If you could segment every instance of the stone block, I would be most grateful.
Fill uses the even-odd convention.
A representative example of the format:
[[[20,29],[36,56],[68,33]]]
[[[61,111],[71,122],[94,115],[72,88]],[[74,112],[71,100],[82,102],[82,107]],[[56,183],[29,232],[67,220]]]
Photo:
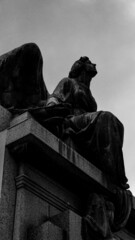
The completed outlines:
[[[31,240],[64,240],[63,231],[61,228],[55,225],[49,221],[46,222],[40,226],[36,228],[32,229],[28,232],[28,238],[26,239]]]
[[[7,149],[6,149],[3,155],[3,160],[1,154],[0,157],[0,191],[1,195],[0,200],[0,240],[13,240],[13,236],[14,218],[15,209],[16,199],[16,194],[15,177],[17,173],[17,168],[16,163],[9,153]],[[1,147],[5,147],[0,145],[0,153],[1,151]],[[4,132],[0,132],[0,137],[1,135]],[[5,129],[4,133],[6,131]],[[3,166],[2,164],[3,162]]]
[[[3,174],[4,163],[5,153],[6,140],[7,136],[7,131],[5,128],[5,130],[0,132],[0,199],[1,197],[2,184]]]
[[[36,228],[35,226],[39,226],[43,223],[48,219],[48,211],[49,205],[48,203],[31,192],[32,188],[31,190],[28,185],[26,184],[28,186],[24,186],[28,189],[25,189],[23,185],[18,189],[17,188],[16,205],[15,212],[14,227],[13,240],[22,240],[27,239],[27,230],[34,226],[35,228],[33,229],[37,229]]]
[[[0,131],[2,131],[7,128],[9,127],[10,123],[10,122],[12,115],[9,111],[0,105]]]
[[[54,221],[52,222],[62,228],[68,233],[68,238],[69,240],[73,240],[77,239],[78,240],[82,240],[81,233],[81,223],[82,219],[81,216],[80,216],[72,211],[70,210],[68,210],[60,214],[55,216],[50,220]]]
[[[10,123],[10,127],[13,127],[31,118],[31,114],[28,112],[24,112],[24,113],[13,118]]]

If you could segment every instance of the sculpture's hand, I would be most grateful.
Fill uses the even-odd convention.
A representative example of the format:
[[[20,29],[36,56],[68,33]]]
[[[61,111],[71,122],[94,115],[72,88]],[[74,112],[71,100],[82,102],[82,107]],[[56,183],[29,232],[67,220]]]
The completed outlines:
[[[55,106],[53,105],[58,105],[59,103],[58,99],[54,97],[49,97],[51,98],[48,98],[46,103],[46,107]]]

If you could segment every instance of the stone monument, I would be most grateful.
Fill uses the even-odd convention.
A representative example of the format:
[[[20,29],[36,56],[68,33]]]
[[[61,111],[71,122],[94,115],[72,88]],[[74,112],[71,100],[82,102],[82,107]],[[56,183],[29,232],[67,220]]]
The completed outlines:
[[[129,189],[128,181],[125,172],[122,149],[123,141],[123,125],[112,113],[103,111],[97,111],[97,104],[91,93],[90,87],[91,79],[97,75],[96,65],[91,62],[88,57],[82,57],[73,64],[68,77],[61,80],[52,94],[49,94],[44,82],[42,72],[43,59],[40,50],[36,44],[32,43],[28,43],[5,54],[0,57],[0,141],[1,145],[0,152],[0,232],[1,240],[61,240],[73,239],[80,240],[130,240],[135,239],[135,231],[133,225],[135,218],[135,201]]]

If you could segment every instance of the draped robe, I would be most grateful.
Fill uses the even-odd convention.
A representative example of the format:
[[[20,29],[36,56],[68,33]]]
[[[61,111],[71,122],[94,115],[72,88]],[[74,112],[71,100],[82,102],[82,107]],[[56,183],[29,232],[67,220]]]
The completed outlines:
[[[63,78],[59,83],[55,89],[51,97],[51,98],[55,105],[61,103],[66,104],[70,104],[71,108],[70,113],[65,119],[62,128],[62,133],[60,137],[68,144],[72,146],[89,161],[90,161],[95,165],[106,173],[106,175],[110,176],[112,182],[123,188],[126,188],[127,179],[125,175],[124,163],[123,158],[122,148],[123,142],[123,134],[124,130],[122,124],[112,113],[103,111],[97,111],[97,104],[91,93],[90,89],[83,83],[75,79],[67,78]]]

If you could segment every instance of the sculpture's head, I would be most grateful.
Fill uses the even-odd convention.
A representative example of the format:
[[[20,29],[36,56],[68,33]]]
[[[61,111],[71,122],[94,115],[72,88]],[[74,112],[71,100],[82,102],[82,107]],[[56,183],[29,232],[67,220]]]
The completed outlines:
[[[84,56],[85,57],[82,57],[73,64],[69,73],[69,78],[76,78],[80,76],[83,71],[84,73],[84,71],[88,73],[91,78],[92,78],[97,74],[96,65],[97,64],[94,64],[90,61],[88,57]]]

